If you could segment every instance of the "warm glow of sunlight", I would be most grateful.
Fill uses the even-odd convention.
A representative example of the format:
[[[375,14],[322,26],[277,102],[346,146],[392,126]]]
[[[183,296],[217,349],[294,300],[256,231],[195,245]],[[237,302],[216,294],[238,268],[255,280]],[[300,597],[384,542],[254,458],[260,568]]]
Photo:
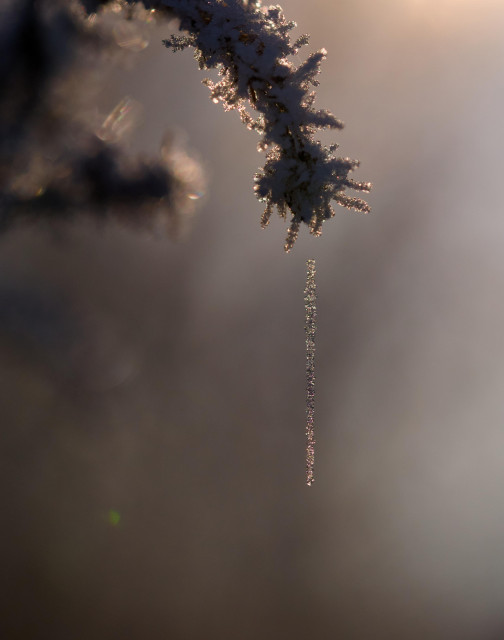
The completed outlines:
[[[419,25],[428,25],[432,30],[441,29],[451,32],[490,22],[504,20],[504,3],[500,0],[400,0],[397,4],[408,13],[410,18],[418,21]]]
[[[408,4],[432,11],[447,9],[455,13],[459,10],[467,10],[467,8],[471,8],[475,10],[481,9],[483,7],[494,6],[495,8],[502,7],[502,3],[501,0],[408,0],[404,4]]]
[[[491,11],[495,9],[502,10],[503,4],[501,0],[404,0],[404,5],[408,5],[420,12],[428,12],[433,17],[440,13],[444,15],[449,12],[453,18],[457,20],[457,16],[462,13],[466,15],[470,14],[472,15],[481,14],[482,10],[487,11]]]

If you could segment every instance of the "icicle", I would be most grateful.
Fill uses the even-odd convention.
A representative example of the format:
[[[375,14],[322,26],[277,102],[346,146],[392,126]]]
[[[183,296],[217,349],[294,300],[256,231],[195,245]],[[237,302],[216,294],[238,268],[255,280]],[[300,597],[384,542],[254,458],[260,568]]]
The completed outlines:
[[[314,366],[315,350],[316,318],[317,318],[316,303],[315,260],[309,259],[307,262],[307,274],[306,287],[304,292],[305,312],[306,354],[306,389],[307,393],[306,400],[307,409],[306,436],[306,483],[309,487],[314,481],[314,448],[315,444],[314,431],[315,389],[315,370]]]

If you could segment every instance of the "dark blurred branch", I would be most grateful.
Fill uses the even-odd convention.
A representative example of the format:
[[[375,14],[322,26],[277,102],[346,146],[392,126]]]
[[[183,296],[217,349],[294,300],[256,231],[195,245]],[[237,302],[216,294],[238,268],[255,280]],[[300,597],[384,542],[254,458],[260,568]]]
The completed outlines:
[[[178,230],[202,190],[202,172],[196,163],[172,141],[166,138],[159,157],[143,160],[130,157],[120,139],[121,129],[130,109],[128,102],[114,110],[100,127],[85,111],[100,64],[122,53],[117,43],[117,22],[127,19],[112,12],[100,19],[88,13],[103,3],[60,0],[21,0],[9,2],[2,10],[0,29],[0,229],[4,230],[22,221],[63,218],[84,214],[103,219],[111,214],[143,225],[162,220],[174,233]],[[132,32],[149,19],[149,12],[144,8],[130,9],[128,18]]]

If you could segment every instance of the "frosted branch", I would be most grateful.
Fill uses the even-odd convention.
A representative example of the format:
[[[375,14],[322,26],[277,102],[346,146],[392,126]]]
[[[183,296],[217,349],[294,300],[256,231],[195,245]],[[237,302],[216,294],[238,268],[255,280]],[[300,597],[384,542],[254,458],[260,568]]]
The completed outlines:
[[[267,152],[265,167],[255,175],[255,190],[258,198],[267,204],[261,223],[265,227],[274,205],[283,218],[287,207],[291,213],[290,227],[285,245],[286,252],[292,248],[301,221],[308,224],[312,233],[320,235],[323,221],[335,215],[331,202],[363,212],[371,210],[366,202],[357,197],[347,197],[344,192],[348,188],[363,192],[369,191],[371,183],[351,181],[347,175],[359,165],[357,161],[335,156],[336,144],[326,147],[313,137],[317,129],[328,128],[340,129],[344,125],[328,111],[312,109],[315,95],[311,88],[318,84],[317,77],[326,54],[325,49],[312,54],[297,68],[288,59],[308,42],[308,36],[301,36],[292,44],[289,33],[296,24],[286,20],[279,6],[263,7],[260,1],[231,0],[158,0],[152,4],[169,8],[180,20],[180,29],[189,34],[185,40],[175,35],[163,42],[175,51],[193,45],[200,69],[219,68],[220,82],[205,81],[214,102],[221,102],[226,110],[236,110],[247,127],[262,136],[257,148]]]

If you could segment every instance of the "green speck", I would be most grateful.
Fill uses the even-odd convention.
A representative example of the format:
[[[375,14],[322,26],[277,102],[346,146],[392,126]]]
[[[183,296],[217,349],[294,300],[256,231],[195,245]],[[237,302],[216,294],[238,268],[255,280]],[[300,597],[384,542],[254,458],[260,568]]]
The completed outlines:
[[[120,522],[121,516],[119,512],[115,510],[111,509],[108,514],[108,520],[110,525],[114,526],[118,526]]]

